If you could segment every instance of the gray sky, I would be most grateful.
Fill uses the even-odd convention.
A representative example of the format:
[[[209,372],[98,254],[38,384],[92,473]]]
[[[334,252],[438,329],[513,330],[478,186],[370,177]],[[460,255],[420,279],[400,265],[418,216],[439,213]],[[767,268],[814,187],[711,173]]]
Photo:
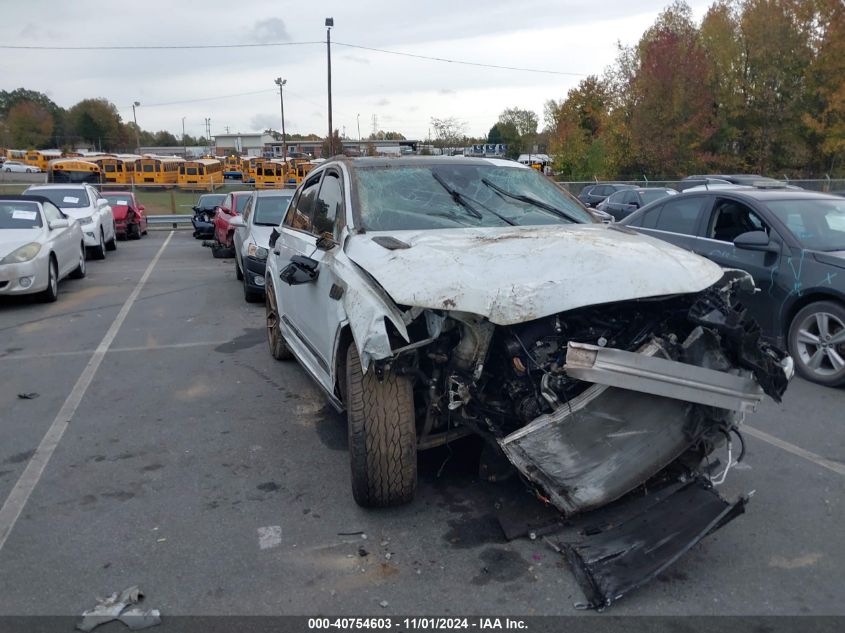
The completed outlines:
[[[379,129],[402,131],[407,137],[426,138],[430,117],[456,117],[466,122],[469,135],[484,136],[506,106],[533,109],[542,120],[543,104],[550,98],[559,99],[585,75],[601,73],[616,57],[616,42],[634,44],[669,0],[606,1],[564,0],[405,1],[365,0],[330,1],[234,0],[116,2],[33,0],[0,0],[0,43],[55,46],[225,44],[325,40],[324,17],[334,16],[333,41],[417,54],[497,65],[550,70],[575,75],[557,75],[482,68],[410,58],[332,45],[334,126],[355,139],[359,114],[361,135],[370,134],[375,114]],[[141,101],[137,119],[142,128],[180,133],[183,116],[188,134],[204,134],[204,118],[212,118],[212,132],[247,132],[280,127],[279,97],[273,78],[284,76],[286,128],[289,133],[327,133],[326,44],[309,45],[232,49],[120,51],[48,51],[0,50],[0,89],[24,87],[44,92],[65,108],[86,97],[104,97],[117,105],[124,120],[132,120],[131,102]],[[704,0],[688,0],[699,20],[710,3]],[[259,94],[217,99],[211,98],[247,92]]]

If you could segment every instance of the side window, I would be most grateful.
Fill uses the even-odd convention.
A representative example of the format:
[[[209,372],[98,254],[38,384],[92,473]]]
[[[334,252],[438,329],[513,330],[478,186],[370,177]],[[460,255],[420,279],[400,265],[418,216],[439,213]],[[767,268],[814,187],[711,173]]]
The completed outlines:
[[[293,227],[293,219],[295,216],[295,210],[298,204],[299,198],[302,190],[298,190],[295,194],[290,204],[283,220],[283,226]]]
[[[317,235],[328,232],[337,237],[336,233],[337,217],[343,213],[342,181],[336,172],[328,171],[324,176],[319,194],[316,200],[313,217],[313,232]]]
[[[714,208],[708,229],[707,237],[718,241],[731,242],[740,234],[751,231],[764,231],[769,235],[770,229],[750,207],[737,201],[726,199],[718,199]]]
[[[230,194],[228,195],[227,195],[223,202],[221,206],[225,209],[233,210],[233,198],[231,194]]]
[[[631,190],[626,190],[617,194],[614,201],[623,204],[630,204],[634,202],[636,194]]]
[[[48,222],[61,219],[65,217],[63,213],[53,204],[50,202],[44,201],[42,205],[43,210]]]
[[[688,235],[695,235],[696,227],[706,199],[705,197],[679,197],[677,199],[669,201],[662,206],[655,228],[658,230]]]
[[[309,232],[313,232],[312,223],[312,216],[314,209],[314,202],[318,193],[321,174],[318,174],[306,182],[299,196],[291,223],[292,228]]]
[[[255,196],[250,196],[247,202],[243,211],[243,220],[245,224],[249,223],[254,203]]]
[[[631,226],[654,229],[657,223],[657,219],[659,218],[662,207],[662,206],[652,209],[645,213],[641,214],[628,223]]]

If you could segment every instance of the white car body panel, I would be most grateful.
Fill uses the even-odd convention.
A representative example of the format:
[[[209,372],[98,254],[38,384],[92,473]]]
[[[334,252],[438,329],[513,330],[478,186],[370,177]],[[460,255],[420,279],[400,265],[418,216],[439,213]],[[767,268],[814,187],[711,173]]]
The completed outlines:
[[[434,309],[457,310],[484,316],[497,325],[514,324],[581,307],[631,299],[701,291],[719,280],[723,273],[719,266],[701,257],[656,239],[647,239],[601,225],[563,225],[496,228],[376,232],[351,236],[344,248],[350,259],[367,271],[398,304]],[[371,240],[377,235],[389,235],[408,244],[408,249],[388,250]]]
[[[76,269],[80,262],[80,245],[83,240],[82,232],[77,222],[71,220],[68,227],[50,229],[43,211],[39,209],[43,225],[41,228],[23,229],[0,229],[0,260],[24,245],[34,242],[41,244],[40,252],[32,259],[26,262],[0,265],[0,295],[31,294],[41,292],[47,288],[49,275],[49,261],[51,253],[56,257],[59,282]],[[33,277],[31,285],[24,287],[20,285],[19,280],[24,277]]]
[[[88,206],[75,208],[58,205],[62,212],[79,223],[83,233],[86,247],[97,247],[100,241],[99,236],[101,231],[106,242],[116,239],[115,223],[111,207],[110,205],[98,206],[97,201],[99,194],[96,189],[86,184],[69,184],[43,185],[29,187],[24,193],[28,195],[43,195],[46,190],[51,189],[77,190],[86,192],[89,202]],[[90,222],[85,221],[90,217]]]

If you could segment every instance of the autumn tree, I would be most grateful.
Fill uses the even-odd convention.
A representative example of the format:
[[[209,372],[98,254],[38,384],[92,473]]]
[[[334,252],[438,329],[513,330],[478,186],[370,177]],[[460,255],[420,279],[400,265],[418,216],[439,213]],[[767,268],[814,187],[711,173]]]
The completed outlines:
[[[5,122],[8,132],[10,145],[16,148],[29,149],[46,147],[51,138],[54,125],[53,117],[45,107],[32,101],[21,101],[10,108],[5,118]]]
[[[87,142],[104,150],[116,149],[121,141],[120,134],[121,119],[115,106],[105,99],[99,98],[97,99],[86,99],[73,106],[68,113],[68,120],[73,133],[81,140]]]
[[[34,103],[48,112],[52,119],[53,125],[50,137],[42,143],[40,147],[61,147],[65,142],[65,134],[64,121],[66,114],[65,110],[60,107],[46,95],[40,92],[21,88],[10,91],[0,90],[0,120],[5,119],[12,108],[16,105],[22,103]],[[5,144],[11,144],[10,140],[6,140]]]
[[[432,117],[430,120],[435,136],[433,143],[436,147],[443,148],[449,148],[456,147],[461,145],[465,135],[466,123],[454,117],[442,118]]]

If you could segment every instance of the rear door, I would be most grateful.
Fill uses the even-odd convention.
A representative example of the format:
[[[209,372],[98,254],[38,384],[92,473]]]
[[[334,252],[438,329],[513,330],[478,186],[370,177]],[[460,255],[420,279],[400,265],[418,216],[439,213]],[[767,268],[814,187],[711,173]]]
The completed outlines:
[[[676,196],[646,212],[637,224],[631,223],[644,233],[671,243],[688,250],[692,249],[693,239],[698,234],[710,204],[708,197],[703,195],[692,195],[688,196]]]
[[[75,269],[78,264],[80,251],[80,245],[74,236],[74,232],[70,226],[64,228],[48,229],[51,247],[57,258],[60,279]],[[47,226],[52,221],[66,218],[59,208],[48,201],[43,201],[42,206]]]

